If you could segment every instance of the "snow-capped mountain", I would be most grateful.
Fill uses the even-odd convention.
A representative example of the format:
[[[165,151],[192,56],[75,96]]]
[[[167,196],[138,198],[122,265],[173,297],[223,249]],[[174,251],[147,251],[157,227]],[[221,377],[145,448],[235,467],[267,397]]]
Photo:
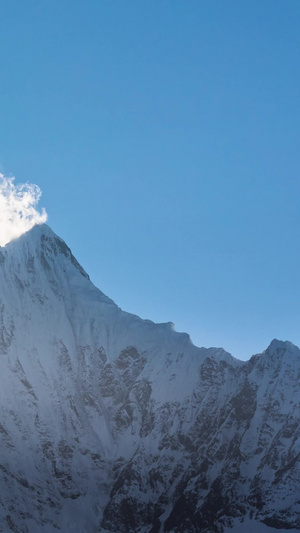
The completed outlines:
[[[128,533],[261,531],[284,530],[300,532],[300,350],[290,343],[274,340],[263,354],[254,356],[247,362],[238,361],[222,349],[193,347],[188,335],[174,332],[172,324],[156,324],[125,312],[94,286],[65,243],[45,225],[41,224],[0,250],[0,356],[1,394],[0,531],[29,532]]]

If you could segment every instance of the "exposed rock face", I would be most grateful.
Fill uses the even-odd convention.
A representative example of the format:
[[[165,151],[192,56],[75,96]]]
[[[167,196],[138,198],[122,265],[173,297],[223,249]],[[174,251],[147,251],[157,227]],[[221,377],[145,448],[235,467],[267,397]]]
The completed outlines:
[[[0,429],[1,447],[0,470],[0,530],[35,533],[56,531],[133,533],[186,532],[220,532],[247,517],[277,529],[300,530],[300,351],[289,342],[273,341],[267,350],[245,362],[239,362],[221,349],[194,348],[187,335],[174,332],[171,324],[154,324],[122,311],[93,285],[66,245],[46,226],[39,226],[0,250]]]

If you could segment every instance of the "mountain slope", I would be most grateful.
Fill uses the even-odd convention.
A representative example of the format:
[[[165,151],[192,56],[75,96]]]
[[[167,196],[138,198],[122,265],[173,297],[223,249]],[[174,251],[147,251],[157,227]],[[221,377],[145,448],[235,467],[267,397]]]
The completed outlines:
[[[278,528],[300,530],[299,484],[300,430],[300,350],[288,342],[273,341],[265,352],[242,364],[223,350],[198,348],[192,345],[188,335],[176,333],[170,324],[156,324],[124,312],[94,286],[65,243],[44,225],[34,227],[31,231],[0,249],[0,344],[1,400],[0,529],[23,532],[60,531],[97,532],[168,532],[219,531],[247,518]]]

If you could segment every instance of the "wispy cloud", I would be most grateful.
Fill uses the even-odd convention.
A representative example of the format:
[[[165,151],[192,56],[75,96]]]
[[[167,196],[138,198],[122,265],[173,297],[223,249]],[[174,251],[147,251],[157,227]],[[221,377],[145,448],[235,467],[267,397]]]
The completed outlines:
[[[35,225],[44,223],[47,219],[47,214],[44,208],[39,212],[36,208],[42,193],[40,188],[36,185],[27,183],[18,185],[14,183],[15,178],[11,177],[6,177],[0,173],[0,246],[4,246],[13,239],[18,237],[30,229]]]

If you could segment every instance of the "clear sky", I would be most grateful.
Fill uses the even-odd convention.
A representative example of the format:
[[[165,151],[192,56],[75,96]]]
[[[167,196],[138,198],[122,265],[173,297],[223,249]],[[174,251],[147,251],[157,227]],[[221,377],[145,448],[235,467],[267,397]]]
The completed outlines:
[[[16,183],[29,182],[38,184],[44,192],[40,204],[46,208],[51,228],[65,240],[97,286],[124,309],[157,322],[174,321],[177,331],[187,331],[198,346],[221,346],[242,359],[265,349],[274,337],[300,344],[300,208],[300,4],[299,0],[37,0],[3,0],[0,4],[1,31],[0,36],[0,173],[16,176]]]

